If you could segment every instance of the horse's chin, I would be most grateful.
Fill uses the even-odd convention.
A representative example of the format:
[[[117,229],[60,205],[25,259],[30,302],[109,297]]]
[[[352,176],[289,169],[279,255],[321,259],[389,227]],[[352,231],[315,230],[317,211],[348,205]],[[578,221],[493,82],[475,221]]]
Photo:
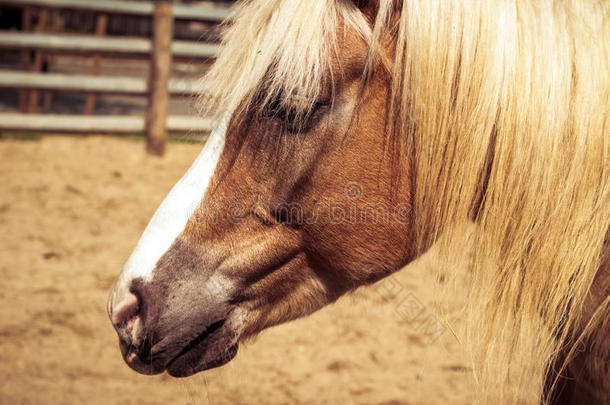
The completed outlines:
[[[238,350],[239,332],[236,324],[232,318],[215,323],[190,342],[170,361],[166,367],[167,373],[173,377],[187,377],[202,371],[222,366],[232,360],[236,355]]]
[[[179,356],[172,361],[166,370],[170,376],[179,378],[188,377],[200,372],[222,366],[232,360],[238,352],[238,345],[237,343],[221,351],[217,352],[213,352],[205,349],[203,354],[196,350],[191,350]]]

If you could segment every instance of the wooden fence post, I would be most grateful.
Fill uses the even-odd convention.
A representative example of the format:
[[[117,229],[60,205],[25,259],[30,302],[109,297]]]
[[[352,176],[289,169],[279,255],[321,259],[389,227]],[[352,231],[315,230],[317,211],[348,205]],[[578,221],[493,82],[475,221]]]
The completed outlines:
[[[97,15],[96,27],[95,32],[96,36],[102,37],[106,35],[108,22],[108,14],[102,13]],[[85,115],[91,115],[94,113],[96,101],[96,94],[92,92],[87,95],[87,99],[85,109]],[[96,53],[93,56],[91,70],[91,74],[95,76],[99,75],[100,71],[101,60],[100,55]]]
[[[44,32],[47,30],[47,26],[49,17],[49,11],[46,7],[40,10],[38,25],[36,29],[37,32]],[[28,112],[32,113],[36,113],[38,109],[39,99],[39,89],[34,89],[30,91],[29,101]],[[36,50],[34,54],[34,58],[33,63],[32,70],[36,72],[41,72],[43,68],[44,60],[44,56],[42,50]]]
[[[51,25],[50,32],[56,34],[61,33],[63,24],[62,21],[61,13],[59,9],[53,9],[51,16]],[[48,114],[52,109],[53,91],[48,91],[48,90],[44,92],[43,107],[43,111]],[[50,72],[56,64],[56,56],[52,54],[48,55],[47,54],[48,70]]]
[[[31,28],[31,6],[24,6],[22,13],[22,25],[21,30],[24,32],[29,32]],[[30,49],[25,49],[21,51],[21,70],[26,71],[30,69]],[[26,113],[28,109],[28,104],[29,94],[30,94],[28,90],[20,90],[20,110],[22,113]]]
[[[165,145],[169,96],[169,91],[168,87],[172,61],[173,15],[172,6],[166,1],[162,1],[155,4],[154,15],[152,53],[149,84],[149,96],[147,116],[147,151],[152,154],[160,156],[164,153]]]

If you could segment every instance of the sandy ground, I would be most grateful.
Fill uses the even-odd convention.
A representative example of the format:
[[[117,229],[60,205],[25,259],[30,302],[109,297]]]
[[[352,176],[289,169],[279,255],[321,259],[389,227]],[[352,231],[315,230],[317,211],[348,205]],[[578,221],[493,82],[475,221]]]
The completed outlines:
[[[159,202],[196,156],[201,146],[172,143],[163,160],[146,156],[142,142],[114,138],[92,137],[84,138],[56,136],[36,141],[2,140],[0,144],[0,404],[306,404],[467,404],[471,399],[469,368],[459,353],[460,346],[449,330],[439,331],[433,306],[436,295],[430,276],[435,264],[431,254],[375,286],[361,289],[308,318],[273,328],[241,348],[236,360],[224,367],[178,381],[165,375],[149,377],[136,374],[123,363],[118,350],[117,339],[104,311],[107,295],[124,262]],[[460,320],[458,303],[449,306],[447,320]]]

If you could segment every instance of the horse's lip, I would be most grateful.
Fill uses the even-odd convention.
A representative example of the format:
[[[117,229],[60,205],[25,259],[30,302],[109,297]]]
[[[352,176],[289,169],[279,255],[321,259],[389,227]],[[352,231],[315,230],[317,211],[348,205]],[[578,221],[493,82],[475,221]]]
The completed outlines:
[[[174,363],[182,357],[188,355],[193,351],[202,347],[200,347],[208,338],[225,324],[226,319],[224,319],[213,323],[197,336],[191,340],[188,344],[181,349],[180,352],[171,359],[166,366],[168,370]]]
[[[238,344],[238,335],[234,328],[230,319],[223,319],[212,324],[180,350],[180,351],[166,366],[167,373],[174,377],[186,377],[205,370],[221,366],[225,364],[234,358],[237,352]]]

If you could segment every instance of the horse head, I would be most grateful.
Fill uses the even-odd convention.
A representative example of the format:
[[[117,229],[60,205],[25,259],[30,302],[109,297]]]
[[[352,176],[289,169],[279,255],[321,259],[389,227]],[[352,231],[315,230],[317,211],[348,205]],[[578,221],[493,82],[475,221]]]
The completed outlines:
[[[137,371],[148,374],[167,371],[173,376],[184,376],[226,363],[235,355],[239,341],[270,326],[308,315],[360,285],[371,283],[403,266],[413,257],[412,246],[411,184],[407,159],[391,159],[390,148],[396,145],[387,137],[390,76],[378,60],[365,78],[369,46],[362,34],[339,19],[333,36],[337,41],[327,67],[321,71],[315,91],[301,95],[298,83],[280,88],[269,84],[277,70],[269,66],[249,102],[243,102],[232,116],[223,119],[186,175],[177,183],[156,212],[126,264],[109,300],[108,311],[120,338],[120,346],[126,363]],[[354,4],[348,11],[365,17]],[[242,66],[238,69],[252,69],[256,67]]]

